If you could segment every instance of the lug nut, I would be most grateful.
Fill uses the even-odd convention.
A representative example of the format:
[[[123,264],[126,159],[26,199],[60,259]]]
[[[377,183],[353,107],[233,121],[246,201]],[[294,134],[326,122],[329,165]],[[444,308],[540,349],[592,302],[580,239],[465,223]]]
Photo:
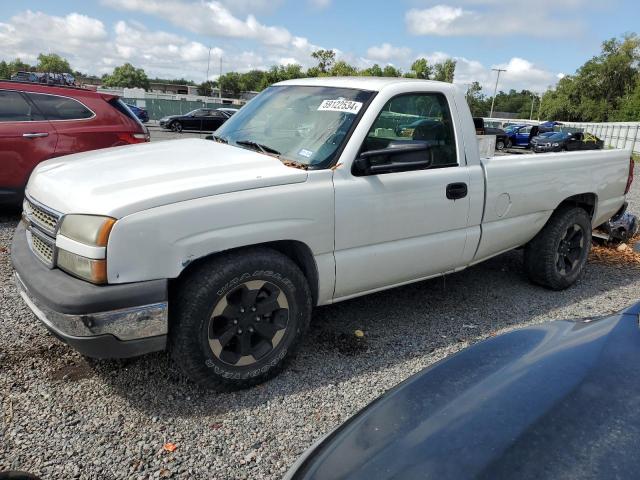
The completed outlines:
[[[251,311],[254,312],[256,311],[256,307],[255,306],[251,308]]]
[[[244,313],[245,311],[245,310],[242,306],[240,309],[240,313]]]
[[[259,316],[257,318],[256,316],[256,321],[259,322],[261,321],[259,320],[261,320]]]
[[[238,324],[238,320],[237,319],[233,319],[233,324],[236,325]]]
[[[253,331],[255,330],[251,327],[247,330],[251,333],[255,332]]]
[[[242,334],[242,329],[238,329],[237,332],[238,334]]]

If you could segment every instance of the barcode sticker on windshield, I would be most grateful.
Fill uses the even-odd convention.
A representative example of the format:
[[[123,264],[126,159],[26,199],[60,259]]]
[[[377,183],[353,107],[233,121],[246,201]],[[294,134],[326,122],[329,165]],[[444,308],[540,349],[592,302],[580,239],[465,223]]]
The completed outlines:
[[[356,114],[359,112],[362,107],[363,103],[359,102],[342,99],[338,99],[334,100],[323,100],[317,110],[320,111],[329,111],[342,112]]]

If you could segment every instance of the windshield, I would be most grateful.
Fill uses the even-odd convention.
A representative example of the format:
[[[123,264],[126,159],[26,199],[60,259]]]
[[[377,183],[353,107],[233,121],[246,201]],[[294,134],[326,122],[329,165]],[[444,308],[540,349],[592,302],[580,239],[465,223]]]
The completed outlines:
[[[284,161],[292,161],[308,167],[325,168],[330,165],[358,115],[373,93],[368,91],[343,88],[316,86],[273,86],[264,91],[236,113],[216,131],[216,137],[221,141],[244,148],[249,148],[277,155]]]

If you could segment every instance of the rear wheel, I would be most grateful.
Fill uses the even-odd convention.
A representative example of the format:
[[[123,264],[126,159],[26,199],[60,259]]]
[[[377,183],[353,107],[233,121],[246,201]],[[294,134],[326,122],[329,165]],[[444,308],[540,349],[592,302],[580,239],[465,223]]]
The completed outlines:
[[[500,151],[504,150],[505,149],[505,145],[504,141],[500,140],[497,140],[496,143],[496,149]]]
[[[555,212],[544,227],[525,248],[524,257],[524,266],[529,279],[535,283],[554,290],[560,290],[568,288],[582,276],[590,249],[592,228],[590,218],[584,209],[577,207],[564,207]]]
[[[306,330],[311,314],[311,295],[306,279],[298,267],[284,255],[274,250],[264,248],[239,251],[203,263],[188,273],[178,292],[172,319],[172,332],[170,336],[170,350],[175,361],[190,378],[199,384],[221,390],[245,388],[262,382],[276,375],[282,368]]]
[[[180,133],[183,129],[183,127],[180,121],[174,121],[171,125],[171,130],[177,133]]]

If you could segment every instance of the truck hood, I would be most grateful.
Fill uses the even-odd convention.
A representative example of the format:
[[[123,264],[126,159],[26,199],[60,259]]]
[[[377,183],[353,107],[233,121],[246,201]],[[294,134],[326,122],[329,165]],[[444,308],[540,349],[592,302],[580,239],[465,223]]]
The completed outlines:
[[[306,171],[285,166],[282,162],[275,158],[259,153],[202,139],[185,139],[112,148],[66,156],[41,163],[33,172],[26,189],[27,195],[45,205],[62,213],[79,213],[108,215],[119,218],[132,213],[164,205],[202,197],[251,189],[303,182],[308,178]]]

